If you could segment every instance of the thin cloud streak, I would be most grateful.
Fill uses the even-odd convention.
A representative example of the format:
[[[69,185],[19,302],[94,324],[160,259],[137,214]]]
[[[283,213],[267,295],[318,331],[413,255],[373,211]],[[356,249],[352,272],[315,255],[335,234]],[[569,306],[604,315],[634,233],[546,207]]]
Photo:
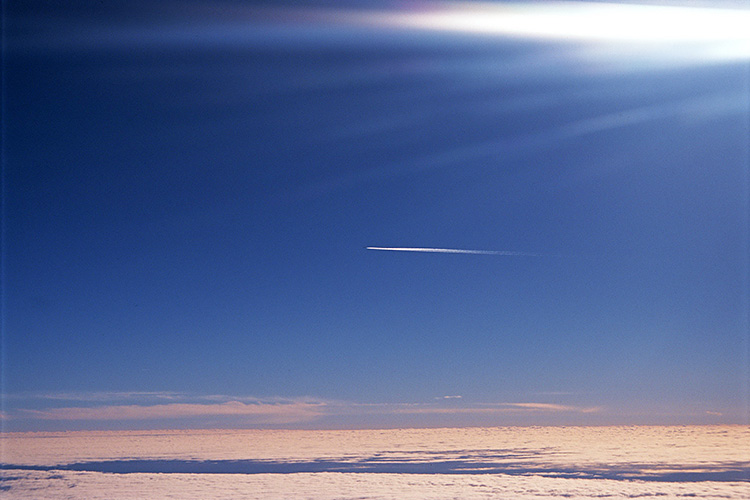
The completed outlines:
[[[476,405],[453,407],[443,407],[422,403],[358,403],[343,401],[330,401],[306,397],[297,399],[281,398],[258,399],[250,397],[225,400],[227,396],[212,395],[199,398],[207,402],[175,402],[159,404],[113,404],[98,406],[72,406],[40,409],[20,408],[9,414],[2,415],[4,419],[75,421],[114,421],[137,420],[174,419],[227,416],[242,417],[254,417],[268,423],[285,423],[304,422],[328,416],[423,414],[472,414],[558,412],[591,413],[601,409],[542,403],[483,403]],[[460,401],[461,395],[449,395],[436,399]]]
[[[177,400],[184,399],[188,397],[187,393],[168,391],[96,391],[92,392],[70,392],[48,393],[34,393],[4,394],[3,397],[7,399],[24,400],[49,400],[70,401],[93,402],[121,401],[130,400]]]
[[[408,252],[437,253],[458,254],[490,255],[513,256],[522,256],[541,257],[541,254],[524,252],[510,251],[479,250],[467,249],[434,248],[414,247],[383,247],[367,246],[367,250],[387,251]]]
[[[311,185],[296,196],[317,197],[337,190],[352,189],[360,185],[381,182],[385,180],[464,165],[481,160],[523,155],[582,137],[587,137],[609,131],[637,127],[643,124],[678,118],[687,122],[699,123],[719,117],[740,115],[745,112],[745,95],[740,93],[710,95],[696,99],[682,100],[665,104],[634,108],[587,118],[530,133],[504,136],[480,142],[464,144],[402,162],[383,165],[367,170],[356,170]],[[379,247],[368,247],[368,249],[387,249]],[[542,256],[537,254],[525,254],[532,256]]]
[[[61,407],[11,408],[0,414],[0,419],[10,432],[47,429],[68,430],[87,428],[151,428],[158,425],[164,428],[201,428],[209,426],[222,426],[255,428],[269,425],[290,428],[357,428],[411,425],[423,426],[438,425],[524,425],[529,423],[557,425],[582,419],[599,424],[620,424],[628,413],[595,403],[571,404],[535,401],[466,402],[465,396],[450,394],[438,397],[428,402],[358,402],[317,398],[312,396],[294,397],[269,396],[261,398],[250,396],[235,396],[218,394],[181,396],[167,392],[139,392],[145,396],[137,403],[98,404],[93,406],[82,401]],[[728,423],[742,422],[742,417],[729,415],[718,408],[705,407],[699,412],[683,412],[661,416],[689,422],[712,423],[719,419]],[[651,423],[659,422],[654,416],[636,412],[629,416]],[[176,401],[162,402],[154,401],[152,395],[175,395]],[[89,404],[94,396],[140,394],[136,391],[115,393],[90,393]],[[72,393],[59,393],[60,396],[70,397]],[[83,397],[87,393],[73,393]]]
[[[57,408],[41,410],[21,410],[26,417],[45,420],[133,420],[170,419],[190,417],[223,416],[240,416],[261,417],[266,421],[277,423],[287,423],[303,421],[315,418],[321,415],[319,404],[309,403],[283,404],[247,404],[237,401],[216,404],[189,404],[183,403],[152,405],[123,405],[88,408],[76,407]]]
[[[598,413],[604,410],[600,407],[581,407],[565,405],[538,403],[501,403],[497,404],[487,405],[488,407],[470,407],[450,408],[424,407],[395,409],[393,413],[408,414],[452,414],[456,415],[465,414],[514,414],[523,413],[527,414],[536,413]]]

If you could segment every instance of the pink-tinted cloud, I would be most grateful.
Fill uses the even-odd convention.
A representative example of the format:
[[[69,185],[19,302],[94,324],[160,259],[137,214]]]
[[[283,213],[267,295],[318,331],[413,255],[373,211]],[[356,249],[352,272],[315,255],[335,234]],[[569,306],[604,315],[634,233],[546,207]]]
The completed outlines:
[[[468,407],[446,408],[424,406],[424,407],[395,408],[392,413],[411,414],[488,414],[529,413],[593,413],[600,412],[602,409],[598,407],[581,407],[564,405],[541,403],[498,403],[500,404],[486,405],[482,407]]]
[[[147,405],[115,405],[95,407],[72,407],[37,410],[20,410],[26,418],[49,420],[134,420],[167,419],[214,416],[237,416],[258,417],[256,421],[279,423],[289,423],[313,419],[321,415],[321,404],[309,402],[278,404],[269,404],[261,403],[249,404],[237,401],[231,401],[223,403],[207,404],[182,403]]]
[[[62,407],[17,408],[4,416],[5,420],[26,421],[28,426],[34,426],[33,421],[56,421],[51,425],[76,428],[92,425],[96,427],[120,426],[163,425],[173,426],[236,425],[312,425],[330,426],[332,422],[340,422],[333,425],[376,425],[384,419],[396,423],[401,418],[426,418],[423,423],[433,418],[455,417],[472,419],[505,415],[535,419],[589,414],[599,412],[600,408],[535,402],[467,403],[458,395],[442,396],[436,402],[413,403],[362,403],[326,400],[310,397],[291,398],[215,395],[189,395],[178,393],[128,393],[99,393],[78,395],[80,400],[89,404],[77,404],[73,401]],[[46,399],[71,399],[71,393]]]
[[[43,393],[23,393],[3,395],[7,398],[25,400],[48,400],[71,401],[104,402],[115,401],[138,400],[176,400],[183,399],[187,396],[185,393],[170,391],[96,391],[94,392],[65,392]]]
[[[537,411],[569,412],[590,413],[595,413],[601,411],[601,408],[597,407],[579,407],[567,405],[540,403],[508,403],[504,405],[507,406],[524,410]]]

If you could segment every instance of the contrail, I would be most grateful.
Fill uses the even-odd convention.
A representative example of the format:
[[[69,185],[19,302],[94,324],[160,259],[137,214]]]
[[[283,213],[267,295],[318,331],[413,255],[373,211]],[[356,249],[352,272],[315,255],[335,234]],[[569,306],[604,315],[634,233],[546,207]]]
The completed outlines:
[[[411,252],[438,253],[461,254],[493,255],[514,256],[522,256],[541,257],[541,254],[511,251],[476,250],[466,249],[432,248],[408,247],[379,247],[369,246],[365,249],[372,250],[388,251]]]

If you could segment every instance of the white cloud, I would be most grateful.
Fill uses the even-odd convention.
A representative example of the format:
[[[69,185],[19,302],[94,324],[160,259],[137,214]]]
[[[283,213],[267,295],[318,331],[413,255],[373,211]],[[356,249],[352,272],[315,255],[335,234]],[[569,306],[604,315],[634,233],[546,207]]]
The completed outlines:
[[[270,474],[156,473],[124,474],[66,470],[4,470],[2,499],[104,498],[118,500],[137,498],[240,498],[259,500],[283,498],[307,498],[313,500],[353,499],[357,498],[415,500],[429,498],[434,500],[508,498],[523,500],[559,498],[595,499],[660,498],[694,498],[709,499],[746,498],[748,482],[715,479],[728,472],[738,478],[747,467],[746,443],[750,436],[748,426],[501,427],[460,429],[317,431],[246,431],[88,432],[4,435],[8,463],[45,466],[101,461],[131,461],[199,464],[204,461],[233,463],[251,460],[280,465],[334,463],[354,471],[363,463],[406,470],[432,464],[436,471],[455,464],[454,473],[363,473],[359,472]],[[673,473],[686,473],[687,478],[675,479]]]
[[[212,498],[244,498],[250,500],[268,500],[282,498],[306,498],[312,500],[341,500],[363,498],[382,500],[397,498],[401,500],[420,500],[425,498],[444,500],[459,498],[467,500],[485,500],[491,498],[511,498],[517,500],[532,500],[562,497],[583,499],[674,498],[696,498],[711,499],[744,498],[747,491],[747,483],[735,482],[702,482],[682,483],[546,477],[538,475],[516,476],[497,474],[476,475],[468,474],[361,474],[353,473],[319,474],[106,474],[87,472],[59,471],[12,471],[14,479],[8,482],[9,490],[2,493],[9,500],[34,498],[40,500],[70,498],[72,490],[77,498],[106,498],[110,500],[122,500],[136,498],[179,498],[185,500]]]

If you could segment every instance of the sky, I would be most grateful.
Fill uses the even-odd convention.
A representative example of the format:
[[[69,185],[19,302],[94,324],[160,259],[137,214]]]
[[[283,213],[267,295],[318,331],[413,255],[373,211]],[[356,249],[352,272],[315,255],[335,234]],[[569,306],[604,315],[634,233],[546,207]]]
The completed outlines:
[[[44,430],[237,427],[348,428],[563,424],[749,423],[748,302],[750,123],[750,10],[740,2],[452,2],[208,1],[49,2],[5,1],[3,53],[2,430]]]

